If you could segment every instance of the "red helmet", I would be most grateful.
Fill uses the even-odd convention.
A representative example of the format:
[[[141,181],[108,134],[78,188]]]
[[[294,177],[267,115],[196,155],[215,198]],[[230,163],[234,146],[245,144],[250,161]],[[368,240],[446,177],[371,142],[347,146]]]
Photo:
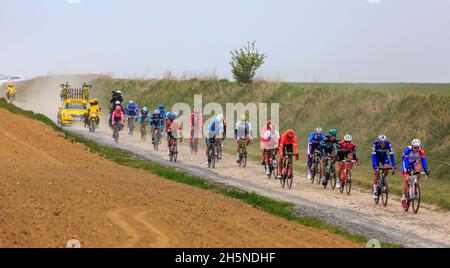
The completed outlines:
[[[286,132],[286,136],[289,138],[293,138],[295,134],[293,130],[289,130]]]

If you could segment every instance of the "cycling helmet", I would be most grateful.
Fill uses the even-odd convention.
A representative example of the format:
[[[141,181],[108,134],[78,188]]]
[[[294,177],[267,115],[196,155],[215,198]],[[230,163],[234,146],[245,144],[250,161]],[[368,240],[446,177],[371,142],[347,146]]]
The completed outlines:
[[[315,131],[316,134],[322,134],[323,131],[322,128],[316,128]]]
[[[160,110],[158,108],[156,111],[155,109],[155,114],[159,115],[160,114]]]
[[[214,119],[214,123],[219,124],[221,121],[219,117],[217,117]]]
[[[148,108],[146,107],[144,107],[143,110],[144,112],[148,112]]]
[[[218,119],[222,121],[224,118],[225,117],[221,114],[220,114],[216,117],[220,118]]]
[[[130,100],[132,101],[129,101],[129,104],[134,104],[134,101]]]
[[[91,100],[89,103],[92,105],[95,105],[96,101],[95,103],[95,100]]]
[[[329,132],[330,135],[333,136],[337,136],[337,130],[333,129],[332,128]]]
[[[387,141],[387,137],[385,135],[381,135],[378,137],[378,141],[382,142],[386,142]]]
[[[416,147],[420,147],[422,143],[419,139],[414,139],[412,142],[412,146]]]
[[[246,115],[242,115],[240,119],[242,120],[240,121],[246,121],[247,119]]]
[[[160,104],[159,109],[164,109],[165,108],[163,104]]]
[[[115,104],[117,105],[121,105],[121,102],[120,101],[116,101]]]
[[[344,137],[344,141],[349,142],[350,142],[354,139],[353,138],[351,135],[345,135]]]
[[[122,95],[122,91],[119,90],[115,92],[118,93],[116,94]]]

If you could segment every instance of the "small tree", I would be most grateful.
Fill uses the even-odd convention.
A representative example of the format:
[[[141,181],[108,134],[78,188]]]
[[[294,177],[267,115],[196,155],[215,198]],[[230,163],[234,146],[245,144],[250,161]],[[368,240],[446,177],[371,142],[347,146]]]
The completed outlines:
[[[237,81],[239,83],[247,84],[251,83],[255,75],[257,69],[258,69],[265,63],[266,55],[259,53],[255,46],[256,41],[252,42],[253,43],[248,42],[247,46],[239,50],[231,51],[232,59],[231,63],[233,76]]]

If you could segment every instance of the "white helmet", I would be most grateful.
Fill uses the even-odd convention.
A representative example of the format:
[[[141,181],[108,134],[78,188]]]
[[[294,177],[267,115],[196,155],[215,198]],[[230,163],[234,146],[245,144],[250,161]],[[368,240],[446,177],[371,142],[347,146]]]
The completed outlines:
[[[130,100],[132,101],[129,101],[129,104],[134,104],[134,101]]]
[[[420,147],[422,142],[418,139],[414,139],[412,142],[412,146],[416,147]]]
[[[316,128],[315,131],[316,134],[322,134],[323,130],[323,129],[319,127],[320,128]]]
[[[120,105],[122,103],[120,101],[116,101],[115,103],[116,105]]]
[[[122,95],[122,91],[118,90],[120,91],[116,91],[116,93]]]
[[[380,135],[378,138],[379,141],[382,142],[386,142],[387,141],[387,137],[384,135]]]
[[[344,137],[344,141],[349,142],[350,142],[354,139],[353,138],[351,135],[345,135]]]

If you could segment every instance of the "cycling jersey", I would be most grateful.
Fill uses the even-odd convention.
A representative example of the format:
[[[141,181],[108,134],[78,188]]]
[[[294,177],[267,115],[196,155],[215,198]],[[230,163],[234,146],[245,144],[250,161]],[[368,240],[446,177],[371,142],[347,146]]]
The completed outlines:
[[[235,138],[238,139],[250,137],[252,137],[252,126],[250,122],[244,121],[238,121],[235,128]]]
[[[287,130],[282,136],[280,140],[280,146],[279,144],[280,150],[280,157],[283,158],[284,150],[286,148],[292,148],[291,150],[287,150],[297,155],[298,155],[298,145],[296,137],[294,133],[293,136],[290,140],[287,135],[294,132],[291,130]]]
[[[139,110],[138,105],[136,104],[128,104],[126,108],[126,113],[129,117],[133,117],[138,116]]]
[[[10,94],[15,94],[16,93],[16,89],[13,85],[12,87],[10,86],[7,87],[7,92]]]
[[[162,114],[152,114],[150,118],[150,124],[152,128],[163,128],[164,122],[165,122],[164,117]]]
[[[389,153],[392,166],[395,167],[396,165],[395,158],[393,150],[393,145],[388,141],[385,142],[385,146],[382,149],[380,143],[381,142],[377,141],[373,143],[372,148],[372,159],[373,169],[377,169],[379,167],[379,163],[381,163],[384,165],[389,163],[388,153]]]
[[[190,117],[190,129],[193,130],[194,130],[194,128],[202,130],[202,125],[203,121],[202,114],[200,113],[192,113]]]
[[[181,134],[182,128],[182,127],[178,119],[174,119],[170,124],[167,131],[171,137],[176,138],[181,138],[182,136],[182,132]]]
[[[275,149],[279,148],[280,135],[278,131],[276,130],[266,130],[263,135],[261,139],[261,149],[266,150]]]
[[[317,135],[314,131],[310,136],[309,140],[308,141],[308,155],[309,155],[315,152],[315,151],[320,145],[320,144],[322,141],[326,136],[324,134],[320,134],[318,137]]]
[[[124,124],[124,113],[121,111],[114,111],[112,115],[112,122],[114,123],[118,123],[122,125]]]
[[[214,124],[210,124],[207,129],[207,138],[209,139],[218,138],[222,138],[223,128],[222,124],[217,125],[217,126],[213,123]]]
[[[332,140],[330,135],[328,135],[322,140],[320,144],[319,149],[321,152],[323,157],[327,155],[328,154],[332,154],[336,149],[337,144],[340,142],[339,138],[335,137],[334,140]]]
[[[146,122],[145,121],[149,123],[150,121],[150,116],[148,112],[142,112],[139,116],[139,123],[142,124],[144,123],[142,122]]]
[[[420,148],[419,152],[415,153],[412,146],[407,146],[404,151],[403,157],[402,172],[406,172],[408,169],[413,168],[416,164],[421,163],[423,169],[427,171],[427,164],[424,149]]]

